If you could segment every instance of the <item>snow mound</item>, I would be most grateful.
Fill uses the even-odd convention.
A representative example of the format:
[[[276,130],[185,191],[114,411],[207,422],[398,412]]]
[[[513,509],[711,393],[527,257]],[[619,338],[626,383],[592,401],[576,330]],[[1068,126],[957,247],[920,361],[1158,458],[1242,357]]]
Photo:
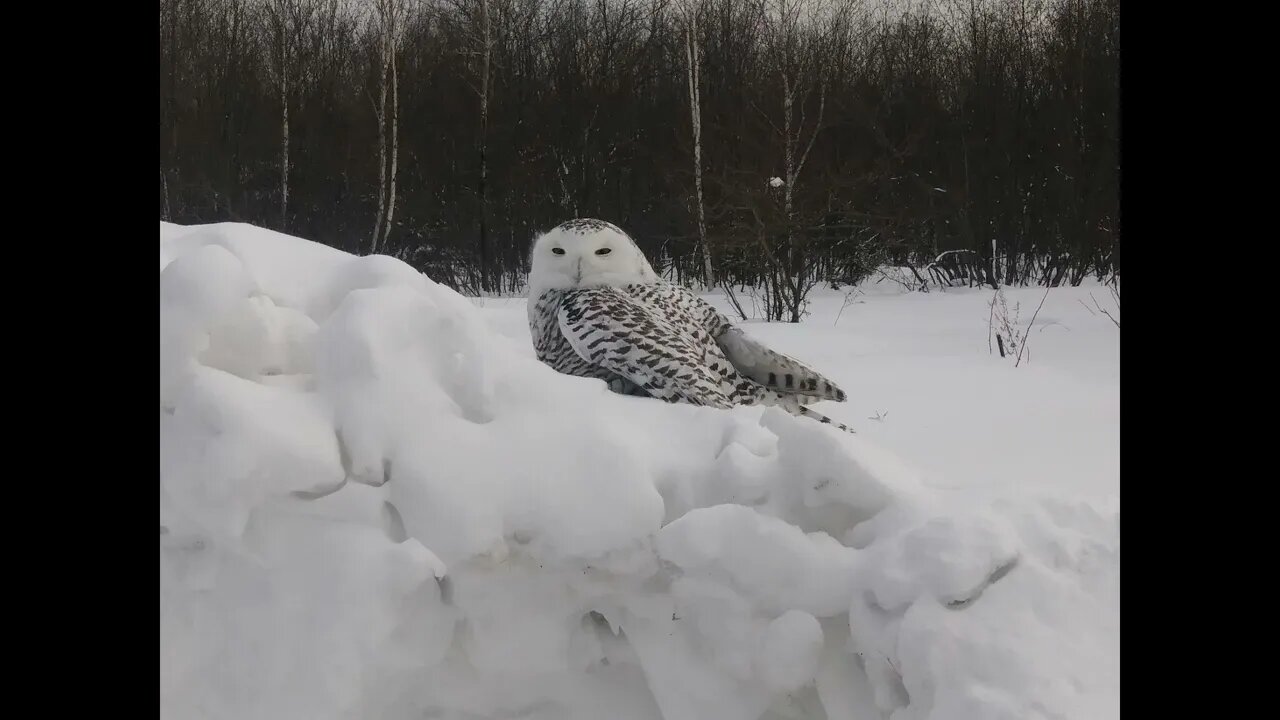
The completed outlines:
[[[1119,717],[1119,517],[1052,497],[1004,499],[928,489],[909,468],[864,440],[770,408],[716,410],[613,395],[601,382],[559,375],[536,361],[529,350],[491,331],[472,303],[389,257],[356,257],[296,238],[241,224],[183,227],[160,224],[161,713],[164,718],[599,718],[676,720],[786,718],[999,719]]]

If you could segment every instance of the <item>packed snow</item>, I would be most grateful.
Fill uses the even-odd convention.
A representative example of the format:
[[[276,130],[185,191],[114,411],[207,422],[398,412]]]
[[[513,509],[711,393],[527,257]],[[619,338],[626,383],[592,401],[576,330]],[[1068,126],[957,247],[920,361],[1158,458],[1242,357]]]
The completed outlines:
[[[828,373],[849,392],[850,402],[817,408],[858,430],[855,436],[767,407],[715,410],[611,394],[601,381],[559,375],[533,358],[522,299],[467,299],[389,257],[357,257],[297,238],[241,224],[184,227],[160,223],[161,715],[165,718],[480,718],[666,720],[724,719],[1101,720],[1119,717],[1119,329],[1085,305],[1099,288],[1054,288],[1029,333],[1030,362],[1001,358],[986,348],[990,290],[905,293],[884,282],[815,295],[812,315],[799,325],[747,323],[748,332]],[[1026,325],[1044,290],[1006,290]]]

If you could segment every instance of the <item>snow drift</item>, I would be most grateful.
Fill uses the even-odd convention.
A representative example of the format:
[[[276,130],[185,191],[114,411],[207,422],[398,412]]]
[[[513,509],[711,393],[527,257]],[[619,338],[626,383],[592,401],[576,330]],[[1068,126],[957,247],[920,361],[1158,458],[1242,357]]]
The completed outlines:
[[[354,256],[286,235],[238,224],[184,227],[160,224],[160,430],[161,715],[166,718],[662,718],[666,720],[788,718],[998,719],[1119,718],[1119,517],[1086,504],[1044,497],[1014,499],[935,489],[867,441],[770,408],[716,410],[613,395],[601,382],[559,375],[533,359],[532,350],[492,332],[471,302],[391,258]]]

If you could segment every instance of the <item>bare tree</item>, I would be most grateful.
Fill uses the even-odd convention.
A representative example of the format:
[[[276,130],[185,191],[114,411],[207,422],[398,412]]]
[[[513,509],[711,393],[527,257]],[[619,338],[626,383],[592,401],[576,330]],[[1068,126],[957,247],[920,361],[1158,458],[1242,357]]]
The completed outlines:
[[[170,196],[167,179],[163,167],[161,167],[160,172],[161,196],[163,209],[161,215],[161,219],[167,221],[171,220],[172,216],[172,211],[170,203]]]
[[[281,192],[280,199],[280,226],[282,231],[287,230],[288,222],[289,138],[289,75],[290,54],[289,49],[291,42],[290,35],[285,28],[285,23],[281,22],[277,38],[280,60],[278,68],[278,77],[281,114],[281,138],[280,161]],[[279,2],[275,4],[282,7],[285,2]]]
[[[476,133],[474,148],[478,163],[478,177],[473,189],[476,205],[476,218],[478,233],[476,247],[478,259],[476,286],[485,293],[492,289],[490,274],[491,266],[489,194],[490,189],[489,144],[493,76],[495,71],[493,53],[496,40],[494,22],[495,9],[493,0],[448,0],[455,25],[449,25],[460,37],[461,47],[457,48],[457,55],[463,57],[471,68],[466,82],[478,100],[479,127],[470,124],[469,131]]]
[[[773,319],[783,319],[784,312],[791,322],[800,322],[807,294],[818,281],[807,272],[806,265],[810,259],[806,254],[804,235],[797,233],[795,198],[799,181],[815,142],[823,129],[830,69],[836,51],[843,48],[842,36],[848,29],[849,3],[838,3],[825,18],[814,14],[808,0],[772,0],[772,4],[764,14],[767,29],[766,46],[773,57],[781,84],[782,127],[773,126],[780,135],[783,148],[783,174],[781,186],[785,240],[780,252],[766,251],[765,256],[772,266],[770,271],[773,312]],[[807,115],[815,88],[818,96],[815,120],[809,125]]]
[[[274,78],[280,105],[280,128],[279,163],[280,185],[280,230],[288,230],[288,215],[290,163],[290,107],[292,90],[291,77],[298,75],[298,58],[301,39],[311,23],[317,6],[316,0],[268,0],[263,7],[266,17],[266,26],[269,33],[270,67]]]
[[[398,153],[399,99],[397,66],[396,61],[400,36],[400,22],[404,9],[403,0],[374,0],[375,28],[378,37],[379,101],[374,107],[378,128],[379,157],[378,208],[370,244],[370,252],[375,253],[387,243],[394,214]],[[388,90],[390,84],[392,111],[389,123],[387,116]],[[390,133],[390,170],[388,174],[388,129]]]
[[[703,195],[700,85],[699,81],[700,49],[697,23],[699,8],[695,0],[685,0],[683,6],[686,25],[685,30],[685,47],[691,124],[693,137],[693,160],[695,183],[695,197],[699,242],[702,252],[704,276],[704,287],[709,289],[713,287],[716,279],[714,272],[711,251],[708,243]]]
[[[479,238],[480,268],[480,288],[489,292],[488,265],[488,161],[487,155],[491,67],[493,42],[490,0],[480,0],[480,15],[481,73],[479,93],[481,122],[480,123],[479,152],[480,171],[477,192],[479,200]]]
[[[573,213],[599,216],[624,226],[667,277],[762,290],[768,318],[787,321],[803,315],[805,295],[819,282],[853,286],[886,263],[916,274],[913,289],[952,282],[1056,285],[1118,275],[1121,229],[1118,202],[1118,0],[936,0],[904,6],[892,0],[314,0],[164,0],[160,6],[160,215],[180,224],[232,220],[258,223],[354,251],[392,253],[432,276],[470,291],[516,291],[522,285],[530,237]]]
[[[383,235],[383,246],[385,247],[392,227],[396,204],[396,187],[398,171],[399,143],[399,95],[398,72],[396,54],[394,51],[391,56],[390,72],[391,76],[393,103],[391,125],[391,160],[387,212]]]

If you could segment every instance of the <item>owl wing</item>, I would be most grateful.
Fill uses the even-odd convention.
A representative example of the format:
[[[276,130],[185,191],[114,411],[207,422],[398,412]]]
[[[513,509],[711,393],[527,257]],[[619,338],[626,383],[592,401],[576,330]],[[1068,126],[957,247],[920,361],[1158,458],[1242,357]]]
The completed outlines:
[[[704,328],[678,323],[679,313],[665,312],[660,302],[651,297],[636,297],[619,288],[605,287],[573,291],[567,294],[561,304],[557,318],[560,329],[576,353],[588,362],[602,366],[640,386],[652,396],[668,401],[727,408],[736,404],[731,396],[736,391],[751,392],[751,383],[738,375]]]
[[[670,285],[667,292],[680,295],[680,302],[688,305],[692,314],[701,320],[704,330],[709,333],[725,356],[740,374],[786,397],[790,396],[802,404],[824,400],[842,402],[847,399],[846,393],[828,378],[801,361],[771,349],[733,325],[729,319],[696,294],[680,286]]]

